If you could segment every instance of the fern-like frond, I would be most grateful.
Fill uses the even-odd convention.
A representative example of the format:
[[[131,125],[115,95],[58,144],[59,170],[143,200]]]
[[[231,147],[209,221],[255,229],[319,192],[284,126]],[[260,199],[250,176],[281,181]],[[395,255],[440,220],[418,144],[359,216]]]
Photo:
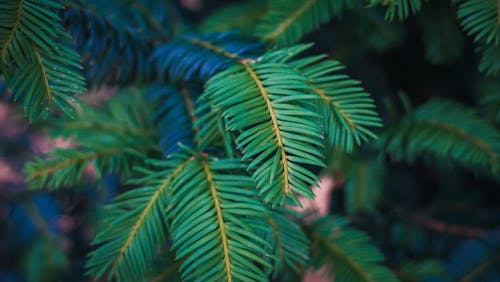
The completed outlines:
[[[251,0],[244,2],[225,5],[222,8],[207,16],[199,26],[199,30],[206,32],[215,32],[213,31],[221,32],[230,30],[237,31],[241,31],[246,34],[250,34],[255,28],[256,22],[266,13],[268,6],[268,0]]]
[[[164,246],[168,238],[165,212],[169,202],[169,195],[171,187],[178,177],[183,174],[191,160],[189,155],[176,155],[165,161],[152,161],[153,169],[141,169],[144,177],[131,181],[132,184],[140,185],[140,188],[133,189],[119,196],[110,204],[106,207],[105,222],[92,244],[97,248],[89,254],[89,260],[87,264],[88,274],[97,279],[107,272],[109,278],[116,277],[118,281],[138,281],[145,275],[153,260],[159,246]]]
[[[316,29],[321,25],[327,22],[336,15],[339,15],[346,6],[358,6],[362,1],[350,0],[272,0],[267,14],[257,26],[257,32],[263,41],[278,46],[286,46],[295,43],[308,33]]]
[[[385,19],[389,21],[393,21],[397,17],[401,21],[407,19],[410,15],[415,14],[419,11],[422,5],[422,0],[372,0],[371,3],[374,4],[381,4],[387,7]]]
[[[274,251],[273,260],[273,272],[274,276],[278,275],[286,267],[288,267],[297,273],[301,273],[301,268],[306,265],[309,259],[309,241],[298,224],[294,221],[298,218],[294,211],[284,208],[277,208],[272,210],[269,216],[267,217],[267,221],[271,227],[266,241],[270,243]]]
[[[389,282],[397,280],[390,270],[383,266],[384,256],[370,241],[368,237],[362,232],[348,226],[345,219],[338,217],[334,217],[326,216],[315,221],[309,226],[305,226],[306,233],[312,242],[312,258],[315,265],[318,268],[326,264],[331,272],[335,281],[364,281],[368,282],[379,281]]]
[[[266,202],[270,201],[274,204],[283,203],[287,197],[296,200],[296,194],[308,197],[314,197],[309,186],[317,183],[318,177],[308,169],[305,165],[323,166],[323,155],[319,149],[323,146],[321,131],[316,120],[317,114],[313,112],[313,101],[319,97],[311,92],[304,77],[285,64],[272,62],[283,51],[279,51],[267,53],[259,62],[244,61],[240,64],[232,67],[212,77],[207,84],[206,91],[203,95],[208,98],[216,109],[220,109],[227,121],[226,126],[238,134],[236,141],[238,148],[242,150],[244,159],[252,161],[248,168],[254,170],[253,176]]]
[[[338,62],[331,60],[324,60],[326,55],[319,55],[317,56],[309,57],[290,62],[290,64],[306,77],[311,86],[313,92],[319,99],[316,100],[317,111],[322,118],[322,126],[326,135],[329,147],[334,147],[349,152],[353,150],[354,145],[358,145],[369,140],[377,138],[372,128],[383,126],[376,110],[373,100],[367,92],[360,86],[360,82],[351,78],[341,72],[345,67]]]
[[[55,105],[66,114],[72,116],[76,115],[72,103],[76,101],[75,94],[86,92],[84,77],[81,74],[80,56],[72,49],[72,41],[61,25],[57,12],[61,7],[60,3],[50,0],[37,1],[29,0],[19,1],[10,0],[0,2],[0,24],[0,70],[8,84],[15,94],[15,98],[23,100],[26,115],[32,120],[39,118],[45,118],[50,110]]]
[[[167,212],[171,220],[171,232],[173,240],[172,248],[176,253],[177,259],[182,259],[181,270],[184,281],[268,281],[262,267],[270,267],[266,260],[268,244],[258,235],[257,231],[265,222],[264,217],[267,211],[256,197],[255,189],[250,178],[240,173],[247,166],[238,160],[226,159],[211,159],[198,154],[173,184],[171,203]]]
[[[77,144],[74,148],[62,149],[56,149],[43,158],[37,158],[26,165],[25,170],[27,177],[33,188],[41,188],[46,185],[52,189],[79,184],[87,167],[91,162],[94,167],[98,180],[104,172],[117,172],[124,178],[131,177],[133,166],[141,163],[148,154],[155,155],[159,149],[156,144],[156,134],[150,119],[150,110],[144,101],[131,93],[123,93],[120,97],[113,99],[105,109],[95,109],[87,108],[79,118],[68,121],[59,126],[57,130],[57,135],[75,139]]]
[[[245,41],[228,32],[221,33],[211,33],[203,35],[198,35],[186,36],[159,46],[155,51],[153,57],[157,66],[158,73],[163,77],[167,76],[172,80],[200,80],[205,81],[216,73],[237,63],[237,61],[245,59],[254,59],[263,53],[262,44],[254,42]]]
[[[461,23],[461,25],[465,32],[470,36],[474,36],[474,42],[481,44],[484,43],[498,45],[500,42],[500,35],[499,31],[500,25],[500,10],[498,7],[498,1],[494,0],[454,0],[453,2],[458,5],[457,17]]]
[[[454,281],[476,281],[481,282],[496,281],[500,275],[500,231],[497,230],[486,234],[475,240],[469,240],[460,245],[458,249],[452,253],[447,265],[448,267],[448,271],[452,276]]]
[[[494,172],[498,171],[500,143],[500,132],[486,121],[477,117],[474,111],[456,102],[444,100],[433,100],[419,107],[393,127],[386,131],[382,139],[385,149],[394,159],[411,161],[420,156],[438,157],[452,160],[472,168],[482,167],[486,171]]]

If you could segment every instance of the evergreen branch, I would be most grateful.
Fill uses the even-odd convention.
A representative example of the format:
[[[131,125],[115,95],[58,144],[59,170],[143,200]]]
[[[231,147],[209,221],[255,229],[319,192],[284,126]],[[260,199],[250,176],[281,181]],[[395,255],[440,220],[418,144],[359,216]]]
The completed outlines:
[[[300,17],[314,4],[318,0],[308,0],[306,1],[302,1],[301,5],[299,5],[295,11],[287,16],[275,29],[270,31],[262,36],[262,40],[273,42],[280,36]]]
[[[498,8],[498,4],[497,0],[453,0],[454,3],[458,5],[457,17],[460,22],[463,29],[469,36],[474,36],[474,42],[478,44],[484,44],[497,46],[500,42],[499,24],[498,19],[500,15]]]
[[[311,86],[312,92],[320,97],[316,103],[317,111],[318,111],[323,120],[322,126],[325,132],[329,147],[334,147],[351,153],[355,144],[358,145],[371,139],[378,138],[370,128],[381,127],[382,123],[376,111],[374,110],[375,106],[373,101],[369,94],[360,86],[360,82],[352,79],[348,76],[340,73],[345,67],[338,62],[330,60],[324,60],[324,56],[319,55],[296,60],[288,63],[305,75]]]
[[[382,265],[384,258],[377,248],[370,244],[369,239],[364,233],[349,227],[344,219],[336,217],[324,217],[317,220],[305,228],[306,233],[312,241],[312,250],[313,260],[317,268],[325,264],[328,266],[336,281],[365,281],[369,282],[384,281],[398,281],[390,271]]]
[[[88,273],[97,279],[107,271],[111,272],[109,277],[116,277],[120,281],[137,281],[144,276],[148,267],[155,255],[157,246],[166,244],[167,235],[166,230],[166,224],[164,212],[167,207],[169,193],[173,183],[186,168],[192,158],[184,155],[176,155],[168,160],[160,162],[154,161],[154,170],[141,169],[146,176],[142,179],[137,179],[131,182],[142,186],[129,191],[119,196],[107,207],[108,213],[104,227],[98,234],[92,244],[98,248],[90,254],[90,258],[87,264]]]
[[[412,162],[417,156],[425,155],[450,159],[474,169],[481,168],[485,171],[489,171],[493,173],[498,170],[500,133],[486,121],[477,117],[473,111],[455,102],[442,100],[435,100],[427,103],[418,108],[399,123],[385,133],[382,140],[385,151],[397,160],[405,159]]]
[[[317,176],[303,166],[307,165],[323,166],[322,155],[316,147],[322,146],[320,129],[315,121],[316,115],[312,110],[314,101],[318,97],[311,93],[304,77],[285,64],[275,62],[282,52],[288,54],[287,50],[280,50],[264,55],[260,61],[253,63],[247,60],[216,75],[208,82],[206,92],[201,96],[210,101],[216,110],[221,110],[226,120],[226,126],[237,133],[236,145],[242,150],[244,159],[251,160],[249,169],[257,168],[253,174],[259,188],[265,200],[277,204],[283,203],[287,197],[296,201],[296,194],[310,197],[314,196],[309,187],[317,182]]]
[[[272,130],[276,138],[277,146],[279,151],[281,155],[281,162],[283,165],[283,169],[284,187],[283,189],[285,194],[290,194],[291,190],[289,180],[289,171],[288,173],[289,166],[287,157],[285,151],[284,144],[282,139],[283,133],[280,128],[278,122],[277,115],[273,107],[272,102],[267,91],[262,82],[254,70],[245,62],[243,64],[246,70],[258,88],[258,90],[262,96],[262,98],[265,102],[267,109],[269,115],[271,120],[272,126]]]
[[[4,23],[0,28],[0,69],[6,81],[15,94],[15,98],[23,100],[26,113],[32,121],[39,118],[45,118],[54,104],[69,116],[75,116],[75,110],[70,103],[76,100],[74,95],[85,92],[85,82],[80,72],[81,68],[79,55],[71,48],[72,44],[70,37],[66,34],[60,23],[60,17],[52,10],[61,9],[60,4],[51,0],[36,1],[30,0],[5,1],[0,4],[1,16],[0,21]]]
[[[222,7],[222,8],[207,16],[199,26],[199,30],[206,32],[215,32],[213,31],[221,32],[231,30],[240,30],[247,34],[251,35],[251,31],[253,31],[255,23],[265,14],[268,7],[268,0],[250,0],[243,3],[229,4]]]
[[[229,59],[237,60],[241,60],[244,59],[237,54],[238,53],[233,53],[223,49],[207,41],[198,39],[196,38],[191,38],[187,39],[187,41],[192,44],[197,45],[211,51],[216,54]]]
[[[89,163],[92,162],[96,171],[96,179],[100,178],[103,172],[119,172],[124,179],[132,175],[132,166],[141,163],[146,156],[157,152],[156,135],[144,135],[145,132],[152,133],[153,131],[151,122],[148,117],[148,109],[146,104],[136,96],[131,95],[117,98],[110,102],[104,110],[93,109],[89,108],[77,119],[60,124],[57,130],[58,135],[76,139],[78,143],[77,148],[58,149],[48,154],[47,158],[37,158],[26,165],[25,171],[33,188],[41,188],[46,185],[52,189],[75,185],[80,182]]]
[[[158,47],[154,53],[153,58],[156,63],[159,74],[163,77],[167,75],[172,80],[206,80],[218,72],[235,64],[240,60],[248,58],[255,58],[262,53],[262,45],[259,43],[254,43],[242,40],[230,33],[225,32],[223,33],[211,33],[201,36],[196,35],[186,36],[180,39],[172,41]]]
[[[38,179],[46,179],[51,174],[53,174],[65,168],[83,163],[86,164],[90,161],[98,158],[107,157],[123,153],[127,149],[110,148],[104,148],[100,150],[85,152],[81,152],[81,149],[77,149],[74,155],[68,157],[69,150],[56,150],[51,154],[50,158],[55,158],[47,163],[46,160],[40,158],[36,159],[35,163],[31,163],[27,165],[27,169],[30,182],[46,182]],[[70,181],[71,184],[77,181]],[[43,186],[43,184],[35,186]],[[56,184],[53,186],[60,186]]]
[[[297,0],[290,1],[284,0],[272,0],[267,13],[257,27],[257,32],[263,41],[280,47],[289,45],[298,41],[303,36],[327,22],[335,15],[340,15],[345,7],[354,7],[360,5],[359,1],[347,0],[305,0],[307,1]]]
[[[284,270],[286,265],[288,267],[297,273],[301,273],[301,268],[308,262],[309,256],[308,251],[310,242],[309,241],[299,226],[294,220],[298,216],[291,211],[285,208],[278,208],[271,211],[271,214],[266,219],[270,226],[270,231],[273,231],[267,235],[267,240],[273,247],[274,252],[273,269],[274,277]]]
[[[6,16],[2,17],[2,21],[8,22],[2,27],[6,27],[6,30],[2,29],[0,35],[0,58],[3,58],[7,51],[8,47],[14,39],[17,32],[21,24],[21,18],[23,10],[23,1],[14,1],[14,0],[10,2],[18,2],[11,6],[9,5],[2,6],[3,11]],[[12,12],[13,9],[15,11],[15,15],[10,17],[6,17]],[[17,8],[14,6],[17,5]]]
[[[222,251],[224,263],[225,272],[228,282],[233,282],[233,277],[232,264],[230,260],[229,245],[229,240],[226,233],[226,224],[224,221],[221,205],[219,197],[213,177],[209,167],[206,161],[202,161],[201,164],[203,168],[209,188],[210,193],[216,213],[217,223],[218,223],[220,235],[222,246],[223,251]]]
[[[137,4],[116,7],[110,1],[106,1],[101,4],[90,1],[99,7],[92,8],[91,2],[84,6],[71,0],[72,3],[67,6],[63,14],[64,24],[75,39],[78,50],[82,55],[88,80],[94,85],[109,84],[126,84],[138,80],[147,80],[152,74],[152,69],[149,65],[149,54],[152,49],[152,35],[147,34],[151,27],[140,26],[131,19],[137,19],[137,14],[133,11],[137,8]],[[145,21],[151,22],[150,18],[144,16]],[[112,7],[101,7],[106,4]],[[120,14],[123,10],[126,14]],[[134,16],[128,15],[128,13],[134,14]]]
[[[412,14],[416,14],[421,8],[422,4],[422,0],[371,0],[372,5],[375,4],[381,4],[387,7],[385,19],[389,21],[393,21],[397,17],[401,21],[405,20]]]
[[[256,198],[250,178],[237,173],[246,166],[237,160],[223,159],[210,159],[194,152],[195,157],[172,188],[172,204],[167,211],[168,216],[172,219],[171,226],[173,241],[172,249],[176,252],[176,257],[183,260],[180,268],[184,280],[190,281],[199,279],[205,281],[267,281],[266,275],[260,267],[270,265],[263,259],[267,251],[261,246],[268,247],[267,243],[255,231],[263,228],[265,209]]]

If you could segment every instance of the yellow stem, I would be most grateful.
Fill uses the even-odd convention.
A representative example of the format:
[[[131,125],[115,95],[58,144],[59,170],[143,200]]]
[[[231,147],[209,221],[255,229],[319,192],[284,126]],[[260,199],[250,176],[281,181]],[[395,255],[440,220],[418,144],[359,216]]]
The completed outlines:
[[[102,151],[94,152],[90,153],[87,155],[80,156],[76,158],[67,159],[63,161],[52,166],[47,167],[43,169],[36,171],[30,175],[31,178],[35,178],[43,176],[57,171],[72,164],[85,161],[90,160],[107,155],[111,155],[123,152],[123,149],[119,149],[113,148],[115,149],[106,149]]]
[[[229,240],[226,233],[226,227],[223,216],[222,209],[217,190],[209,165],[206,160],[202,160],[201,163],[203,167],[209,186],[210,192],[213,200],[220,231],[223,249],[224,262],[227,275],[227,282],[233,282],[232,275],[232,265],[230,260],[229,247]]]
[[[187,41],[193,44],[195,44],[203,47],[223,56],[229,58],[238,60],[242,59],[244,59],[237,55],[238,54],[231,53],[217,46],[212,44],[209,42],[205,41],[195,38],[191,38],[187,40]]]
[[[260,92],[263,98],[266,102],[267,108],[270,115],[273,128],[279,149],[281,152],[281,162],[283,166],[284,184],[284,193],[288,195],[291,191],[289,184],[289,174],[288,161],[283,142],[281,131],[279,127],[278,120],[268,93],[258,76],[249,65],[247,61],[243,61],[242,63],[247,71],[250,75],[257,85]]]

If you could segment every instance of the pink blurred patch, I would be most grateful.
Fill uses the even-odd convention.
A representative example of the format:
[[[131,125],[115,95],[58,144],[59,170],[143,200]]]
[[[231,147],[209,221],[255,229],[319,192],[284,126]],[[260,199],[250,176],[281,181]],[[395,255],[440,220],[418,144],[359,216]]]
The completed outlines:
[[[203,1],[201,0],[181,0],[181,5],[190,10],[195,12],[201,10],[203,7]]]
[[[36,154],[40,154],[48,152],[53,150],[57,148],[63,149],[72,147],[74,144],[73,140],[60,137],[53,139],[47,136],[34,136],[33,140],[32,141],[32,149]]]
[[[68,233],[74,229],[76,225],[73,217],[66,215],[61,215],[57,220],[57,224],[58,226],[63,232]]]
[[[328,214],[330,203],[330,195],[335,187],[335,183],[332,177],[328,176],[321,176],[317,187],[312,187],[315,194],[315,199],[311,199],[300,197],[299,199],[302,205],[302,208],[296,207],[292,207],[293,209],[304,212],[313,212],[314,216],[312,219]]]
[[[92,162],[89,162],[87,166],[84,173],[85,176],[91,178],[95,178],[96,172],[95,166],[94,166]]]
[[[7,183],[21,183],[23,180],[23,175],[11,165],[5,161],[0,159],[0,182]]]
[[[312,187],[315,194],[315,199],[310,199],[302,197],[299,198],[303,208],[292,206],[291,208],[299,211],[304,212],[309,214],[306,220],[311,221],[317,218],[328,214],[330,205],[330,194],[336,187],[334,179],[330,176],[321,176],[317,187]],[[311,269],[306,272],[302,280],[304,282],[321,282],[332,281],[332,277],[328,272],[326,267],[324,266],[318,270]]]
[[[101,87],[97,89],[96,89],[81,96],[80,99],[85,102],[91,105],[98,106],[96,105],[101,105],[110,98],[115,95],[118,89],[118,87]]]
[[[307,270],[302,280],[304,282],[328,282],[332,281],[332,277],[331,276],[328,272],[326,266],[324,266],[318,270],[315,270],[311,269]]]
[[[0,102],[0,124],[2,124],[1,132],[4,137],[10,138],[18,136],[25,132],[27,127],[27,123],[23,119],[23,117],[19,114],[18,109],[14,109],[6,103]]]

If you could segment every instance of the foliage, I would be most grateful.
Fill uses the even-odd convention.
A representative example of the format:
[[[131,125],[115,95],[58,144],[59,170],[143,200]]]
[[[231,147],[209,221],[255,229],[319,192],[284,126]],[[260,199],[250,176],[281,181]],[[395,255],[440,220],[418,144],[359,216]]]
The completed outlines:
[[[56,149],[48,154],[47,158],[37,158],[26,166],[26,172],[32,188],[41,188],[46,185],[52,189],[74,185],[80,182],[90,163],[92,163],[96,178],[101,178],[104,173],[117,172],[125,179],[129,178],[132,174],[134,165],[142,163],[149,154],[157,154],[158,150],[156,143],[156,134],[152,125],[147,104],[133,91],[129,93],[123,93],[121,97],[109,103],[105,109],[99,109],[87,108],[79,118],[58,123],[59,129],[63,126],[64,130],[58,129],[53,130],[62,137],[72,138],[77,144],[73,147],[62,149]],[[93,134],[88,134],[90,129]]]
[[[263,41],[279,46],[285,46],[297,42],[301,37],[325,23],[329,21],[334,15],[340,15],[345,7],[357,5],[360,1],[346,0],[313,0],[301,1],[295,0],[291,1],[279,0],[272,0],[266,15],[257,28],[257,31]]]
[[[405,159],[411,161],[426,154],[443,159],[447,158],[472,168],[482,166],[484,171],[488,171],[494,175],[498,173],[499,132],[487,122],[476,117],[474,111],[452,101],[434,100],[427,103],[416,109],[392,128],[387,131],[382,141],[386,151],[390,153],[392,157],[398,160]]]
[[[21,156],[32,159],[23,166],[28,189],[11,188],[0,191],[0,200],[7,199],[0,212],[8,238],[22,237],[24,225],[14,226],[11,207],[28,205],[20,222],[33,221],[29,229],[44,235],[12,246],[9,250],[21,245],[27,280],[81,280],[84,272],[88,279],[126,281],[296,281],[313,271],[325,268],[324,277],[338,281],[446,281],[450,279],[495,281],[498,277],[497,232],[500,212],[497,208],[500,146],[498,80],[499,61],[498,2],[490,0],[423,1],[419,0],[255,0],[226,4],[221,1],[86,0],[8,0],[0,2],[0,111],[14,100],[21,100],[32,131],[68,141],[68,145],[34,157],[31,150]],[[64,247],[65,232],[51,227],[39,205],[26,204],[45,188],[66,212],[82,213],[77,225],[86,227],[80,248]],[[332,203],[320,215],[299,209],[314,198],[320,178],[330,185]],[[112,94],[99,102],[90,94],[77,101],[76,95],[87,91],[86,84],[93,89],[106,86]],[[19,154],[17,147],[33,148],[32,143],[15,140],[0,148],[10,158]],[[393,94],[401,90],[409,94],[396,103]],[[1,138],[16,135],[6,127],[0,131]],[[70,205],[73,198],[84,198],[87,202]],[[87,259],[70,257],[77,252],[84,253]],[[38,266],[37,257],[52,254]],[[66,218],[51,220],[64,227]],[[8,124],[9,113],[0,119]],[[462,245],[463,237],[474,237]]]
[[[329,217],[325,217],[317,220],[308,227],[306,232],[312,242],[312,248],[313,258],[316,262],[316,268],[326,262],[336,281],[397,281],[396,277],[392,274],[390,270],[382,266],[383,256],[380,251],[371,245],[368,238],[364,233],[352,228],[347,227],[345,219]]]
[[[58,2],[50,0],[38,1],[3,1],[0,5],[0,10],[2,11],[0,31],[0,71],[11,89],[15,92],[15,98],[23,100],[26,115],[32,120],[42,117],[46,117],[51,108],[55,105],[65,113],[71,116],[75,115],[74,109],[71,103],[75,101],[75,94],[85,92],[85,82],[80,72],[81,68],[79,55],[72,47],[71,39],[60,23],[60,18],[56,12],[62,8]]]

